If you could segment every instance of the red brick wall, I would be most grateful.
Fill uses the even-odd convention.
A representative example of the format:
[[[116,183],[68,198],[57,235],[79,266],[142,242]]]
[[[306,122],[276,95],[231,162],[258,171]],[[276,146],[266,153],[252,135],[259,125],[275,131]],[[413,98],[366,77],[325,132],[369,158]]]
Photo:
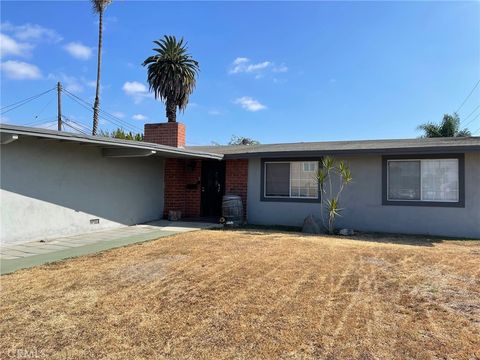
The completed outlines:
[[[202,160],[167,159],[165,165],[164,217],[167,217],[169,210],[180,210],[182,213],[182,217],[199,217],[201,214],[201,176]],[[226,160],[225,194],[237,195],[241,196],[244,208],[244,216],[246,220],[247,212],[248,160]]]
[[[230,195],[237,195],[241,196],[243,204],[244,210],[244,215],[245,221],[247,218],[247,199],[248,177],[248,160],[244,159],[240,159],[238,160],[226,160],[226,171],[225,190],[225,194]]]
[[[164,186],[164,215],[168,216],[168,210],[181,210],[183,215],[185,211],[185,167],[184,160],[176,159],[166,159],[165,165]]]
[[[201,174],[202,160],[185,160],[186,164],[186,169],[185,178],[186,182],[185,199],[185,217],[199,217],[201,214]],[[187,188],[187,185],[191,185],[192,188]],[[195,189],[192,185],[196,185]]]
[[[171,146],[176,147],[184,147],[186,138],[185,125],[181,123],[170,123],[145,124],[144,129],[144,141],[158,144]]]
[[[182,217],[199,217],[200,213],[201,187],[199,182],[201,175],[201,160],[170,159],[166,159],[165,168],[164,203],[164,216],[167,217],[169,210],[180,210],[182,213]]]
[[[200,184],[201,170],[201,160],[176,159],[168,158],[165,163],[164,206],[164,216],[167,217],[169,210],[180,210],[182,213],[182,217],[199,217],[201,209],[201,188]],[[176,147],[185,147],[185,125],[180,123],[168,123],[145,124],[144,133],[144,141],[164,145]]]

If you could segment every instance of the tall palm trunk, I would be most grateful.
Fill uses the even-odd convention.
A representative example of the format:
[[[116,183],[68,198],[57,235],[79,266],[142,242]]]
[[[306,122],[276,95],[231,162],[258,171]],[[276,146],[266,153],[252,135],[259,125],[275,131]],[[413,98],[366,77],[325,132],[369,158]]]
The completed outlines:
[[[174,99],[168,98],[167,97],[166,106],[166,115],[169,123],[170,122],[176,122],[176,109],[177,105]]]
[[[96,93],[93,110],[93,120],[92,135],[97,135],[98,127],[99,102],[100,88],[101,66],[102,49],[103,31],[103,7],[99,13],[99,33],[98,44],[97,67]]]

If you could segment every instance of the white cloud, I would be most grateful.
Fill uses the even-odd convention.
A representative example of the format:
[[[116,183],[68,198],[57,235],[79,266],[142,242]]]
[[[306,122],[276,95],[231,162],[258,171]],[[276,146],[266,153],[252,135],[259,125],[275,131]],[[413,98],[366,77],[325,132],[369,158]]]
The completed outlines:
[[[233,61],[233,65],[238,65],[249,62],[251,60],[245,57],[238,57]]]
[[[93,88],[96,88],[96,81],[94,80],[85,80],[86,85]],[[99,86],[102,88],[102,85]]]
[[[82,85],[76,82],[70,82],[66,84],[66,86],[64,85],[66,90],[73,93],[79,93],[83,92],[84,89]]]
[[[61,72],[59,73],[52,73],[48,74],[47,79],[52,80],[56,82],[59,81],[65,89],[73,93],[80,93],[84,91],[86,87],[95,88],[96,84],[95,80],[89,80],[82,76],[78,77],[72,76]],[[101,92],[104,88],[104,86],[101,86]]]
[[[260,63],[254,64],[249,64],[246,68],[246,72],[254,72],[265,69],[271,65],[272,63],[268,61],[265,61]]]
[[[132,95],[142,93],[146,93],[147,91],[147,87],[143,84],[139,82],[135,81],[130,82],[128,81],[126,82],[125,82],[122,88],[127,95]]]
[[[284,64],[278,65],[271,61],[265,61],[257,63],[253,63],[249,58],[245,57],[237,57],[232,63],[230,67],[229,72],[231,74],[245,73],[254,74],[256,79],[263,77],[265,73],[269,72],[280,73],[284,73],[288,71],[288,67]]]
[[[36,24],[31,24],[17,25],[19,26],[14,25],[9,22],[5,22],[1,24],[1,26],[3,31],[10,32],[16,38],[23,41],[41,41],[55,43],[62,41],[62,36],[58,34],[55,30],[46,28],[40,25]]]
[[[271,65],[271,61],[266,61],[255,64],[251,63],[250,59],[249,59],[245,57],[237,57],[233,62],[230,71],[231,74],[242,73],[251,73],[258,72],[265,69]]]
[[[66,90],[67,90],[73,93],[78,93],[83,92],[84,88],[82,84],[76,77],[67,75],[62,73],[61,78],[63,86],[65,86]]]
[[[64,49],[72,56],[75,58],[82,60],[88,60],[92,55],[92,48],[86,46],[79,42],[70,42],[69,44],[65,45]]]
[[[136,114],[132,116],[132,119],[135,120],[140,121],[144,121],[148,119],[148,117],[141,114]]]
[[[28,56],[33,48],[33,45],[26,43],[19,42],[14,39],[6,34],[0,33],[0,55],[2,58],[9,55],[22,56]]]
[[[282,73],[288,72],[288,67],[286,65],[282,64],[278,66],[274,66],[272,70],[273,72]]]
[[[213,110],[209,110],[208,113],[210,115],[214,116],[218,116],[222,114],[222,112],[216,109],[211,109]]]
[[[85,86],[91,87],[95,87],[95,81],[87,80],[86,78],[82,77],[79,78],[62,73],[54,74],[50,73],[47,78],[47,79],[55,81],[55,82],[60,81],[65,89],[73,93],[80,93],[84,91]]]
[[[131,96],[136,104],[142,101],[143,98],[148,97],[150,96],[147,87],[143,84],[139,82],[135,81],[129,81],[125,82],[122,88],[126,95]]]
[[[246,96],[238,98],[233,103],[238,104],[248,111],[254,112],[266,109],[267,107],[256,100],[250,97]]]
[[[38,79],[42,77],[40,69],[35,65],[24,62],[9,60],[1,63],[1,70],[8,78],[17,80],[34,79]]]
[[[115,112],[110,113],[114,116],[118,118],[122,119],[126,116],[125,115],[123,112],[117,111],[113,111]]]

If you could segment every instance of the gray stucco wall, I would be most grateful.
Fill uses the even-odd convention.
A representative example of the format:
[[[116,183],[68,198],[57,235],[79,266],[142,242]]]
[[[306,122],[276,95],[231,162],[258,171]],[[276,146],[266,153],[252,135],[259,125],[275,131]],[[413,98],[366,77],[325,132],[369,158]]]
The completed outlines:
[[[338,226],[364,231],[439,235],[457,237],[466,237],[480,239],[480,153],[465,153],[465,208],[447,207],[401,206],[382,205],[382,156],[363,156],[344,158],[338,158],[349,162],[354,182],[346,188],[342,195],[341,204],[345,209],[337,222]],[[305,217],[312,213],[319,216],[319,204],[310,203],[274,202],[260,202],[261,159],[250,159],[249,163],[248,186],[248,221],[253,224],[286,225],[301,226]]]
[[[29,138],[21,138],[15,142],[1,146],[0,191],[1,212],[0,225],[1,243],[15,243],[76,234],[145,222],[163,217],[163,196],[164,160],[158,157],[140,158],[106,158],[101,155],[101,148],[63,142],[41,140]],[[90,224],[90,219],[100,219],[99,224]]]

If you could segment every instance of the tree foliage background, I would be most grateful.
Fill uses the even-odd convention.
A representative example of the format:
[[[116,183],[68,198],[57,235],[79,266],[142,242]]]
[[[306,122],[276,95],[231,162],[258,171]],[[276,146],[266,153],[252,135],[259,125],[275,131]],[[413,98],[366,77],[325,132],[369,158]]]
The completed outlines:
[[[457,113],[453,113],[453,115],[447,114],[444,115],[442,120],[439,124],[431,123],[431,122],[420,125],[417,129],[423,131],[423,135],[421,137],[425,138],[446,137],[466,137],[471,136],[471,132],[467,128],[463,129],[460,129],[460,119]]]
[[[144,137],[143,133],[138,133],[126,132],[122,129],[118,128],[117,129],[111,132],[103,130],[100,131],[100,136],[121,139],[126,140],[143,141]]]

